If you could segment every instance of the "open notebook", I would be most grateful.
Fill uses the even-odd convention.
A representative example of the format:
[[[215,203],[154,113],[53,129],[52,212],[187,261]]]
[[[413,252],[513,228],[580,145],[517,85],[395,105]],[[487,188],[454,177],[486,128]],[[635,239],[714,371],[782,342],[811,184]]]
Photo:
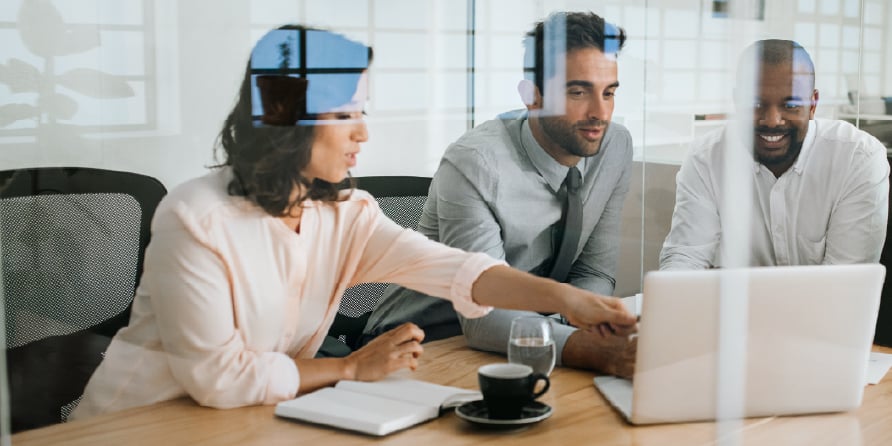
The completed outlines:
[[[481,393],[475,391],[403,378],[389,377],[383,380],[375,382],[340,381],[333,387],[324,388],[288,401],[281,402],[276,406],[275,415],[380,436],[438,417],[442,410],[455,407],[465,402],[482,399]]]
[[[881,264],[749,268],[696,271],[654,271],[645,276],[635,373],[632,382],[614,377],[595,377],[595,385],[608,401],[632,423],[641,424],[714,420],[716,415],[720,290],[733,290],[746,299],[746,313],[739,316],[746,321],[745,355],[740,356],[743,360],[743,415],[749,417],[844,411],[857,408],[861,402],[885,270]]]

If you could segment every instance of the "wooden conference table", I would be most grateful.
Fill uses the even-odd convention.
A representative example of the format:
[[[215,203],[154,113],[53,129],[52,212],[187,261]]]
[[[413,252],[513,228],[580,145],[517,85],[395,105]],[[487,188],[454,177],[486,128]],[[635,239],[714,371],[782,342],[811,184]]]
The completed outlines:
[[[271,405],[227,410],[206,409],[185,398],[69,423],[18,433],[12,437],[12,446],[67,444],[72,445],[253,445],[304,444],[321,446],[375,443],[402,445],[470,445],[479,443],[541,446],[558,444],[613,445],[706,445],[718,443],[717,434],[728,432],[739,435],[724,444],[747,445],[892,445],[892,373],[879,384],[866,387],[862,406],[856,411],[839,414],[751,419],[722,426],[716,423],[694,423],[636,427],[626,424],[593,387],[591,372],[556,367],[551,378],[551,389],[540,399],[554,408],[553,416],[537,424],[510,431],[496,431],[477,428],[450,412],[437,419],[382,438],[373,437],[277,418]],[[410,377],[447,385],[477,389],[476,368],[484,363],[505,361],[504,357],[470,350],[461,336],[427,344],[418,371],[404,374]],[[890,348],[876,347],[876,351],[892,353]]]

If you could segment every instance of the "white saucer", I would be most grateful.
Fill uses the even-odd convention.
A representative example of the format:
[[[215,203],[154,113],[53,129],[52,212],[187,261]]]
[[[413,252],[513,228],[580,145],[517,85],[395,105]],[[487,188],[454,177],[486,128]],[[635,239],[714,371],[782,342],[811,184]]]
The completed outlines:
[[[548,418],[552,415],[553,411],[551,407],[543,403],[537,401],[533,401],[525,405],[522,410],[520,417],[513,419],[494,419],[490,418],[488,410],[483,400],[476,400],[465,403],[460,406],[456,407],[455,412],[457,416],[471,423],[488,426],[512,426],[514,427],[531,424],[541,421]]]

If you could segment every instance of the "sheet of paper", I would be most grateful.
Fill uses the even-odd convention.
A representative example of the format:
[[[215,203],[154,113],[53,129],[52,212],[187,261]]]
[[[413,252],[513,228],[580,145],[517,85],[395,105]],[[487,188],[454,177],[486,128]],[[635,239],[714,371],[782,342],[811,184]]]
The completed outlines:
[[[621,298],[627,309],[633,314],[640,317],[641,311],[642,295],[643,294],[639,293],[632,296],[625,297]]]
[[[886,374],[892,365],[892,354],[888,354],[875,352],[871,352],[870,354],[868,366],[867,379],[868,384],[878,384]]]
[[[439,407],[443,405],[455,405],[467,401],[482,399],[482,395],[478,391],[464,389],[394,376],[388,376],[387,378],[374,382],[342,381],[338,382],[336,387],[372,395],[376,395],[392,399],[396,399],[431,407]]]

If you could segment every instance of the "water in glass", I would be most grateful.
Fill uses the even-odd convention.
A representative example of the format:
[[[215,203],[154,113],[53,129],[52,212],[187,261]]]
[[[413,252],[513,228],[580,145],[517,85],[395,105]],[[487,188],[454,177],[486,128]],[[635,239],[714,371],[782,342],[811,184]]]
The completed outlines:
[[[555,365],[556,349],[553,339],[547,339],[531,337],[511,338],[508,350],[508,356],[509,362],[525,364],[531,366],[535,373],[540,373],[545,375],[549,375]]]
[[[551,319],[537,315],[518,317],[512,321],[508,345],[508,356],[509,362],[524,364],[533,368],[535,373],[549,375],[555,365],[556,347],[554,343]]]

